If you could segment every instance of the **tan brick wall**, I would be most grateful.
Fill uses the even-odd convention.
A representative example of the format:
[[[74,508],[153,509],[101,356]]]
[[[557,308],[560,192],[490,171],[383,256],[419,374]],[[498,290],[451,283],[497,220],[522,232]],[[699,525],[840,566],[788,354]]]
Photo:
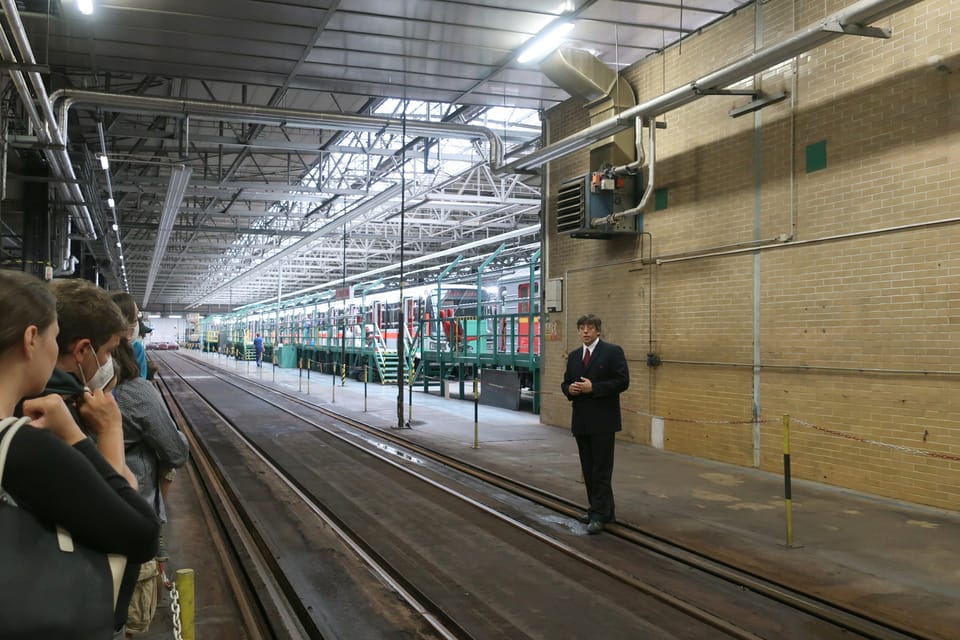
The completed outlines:
[[[559,392],[566,350],[576,347],[575,317],[589,310],[604,317],[604,336],[626,348],[633,382],[624,397],[625,438],[648,444],[650,415],[664,416],[667,449],[743,465],[754,465],[754,402],[759,410],[759,466],[776,472],[782,467],[782,414],[793,416],[793,461],[795,476],[955,510],[960,498],[960,328],[960,223],[892,229],[960,217],[960,2],[928,0],[878,23],[894,32],[889,40],[844,36],[736,86],[790,91],[788,100],[735,120],[726,112],[750,99],[742,96],[708,96],[666,114],[657,141],[657,186],[669,189],[669,208],[643,217],[658,264],[645,266],[639,259],[651,253],[650,239],[580,240],[553,233],[556,184],[590,170],[585,150],[551,163],[545,236],[549,277],[566,277],[564,312],[552,316],[563,324],[563,340],[545,343],[543,421],[564,426],[569,422],[569,405]],[[758,33],[756,7],[746,8],[625,72],[642,102],[687,83],[755,50],[779,41],[852,3],[839,0],[815,3],[775,0],[763,4]],[[580,106],[570,101],[547,114],[553,141],[572,134],[589,124]],[[805,168],[806,146],[824,140],[827,146],[827,169],[807,174]],[[758,252],[725,253],[789,236],[793,242]],[[650,344],[665,364],[652,370],[645,363]],[[940,55],[952,73],[935,70],[931,57]],[[759,363],[758,394],[754,394],[754,365]]]

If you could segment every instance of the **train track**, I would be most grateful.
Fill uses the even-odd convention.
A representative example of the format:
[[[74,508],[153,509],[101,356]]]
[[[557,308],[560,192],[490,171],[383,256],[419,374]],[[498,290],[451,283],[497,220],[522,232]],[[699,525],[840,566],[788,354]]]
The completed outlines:
[[[505,621],[491,610],[464,616],[471,600],[446,597],[439,580],[424,579],[417,567],[397,559],[397,546],[383,540],[385,531],[348,515],[350,501],[331,506],[309,477],[290,470],[290,454],[272,448],[243,424],[243,412],[232,417],[223,405],[226,388],[235,394],[256,394],[278,422],[293,420],[323,437],[323,448],[348,447],[410,480],[391,479],[396,485],[410,484],[409,492],[428,492],[438,507],[456,515],[435,515],[442,520],[463,518],[467,528],[493,532],[514,544],[511,559],[547,556],[593,583],[609,604],[622,635],[600,633],[601,637],[636,637],[646,623],[646,637],[821,638],[857,637],[896,640],[921,637],[719,562],[624,523],[609,526],[604,545],[585,544],[584,537],[566,529],[564,524],[581,509],[570,501],[399,437],[254,381],[178,356],[177,369],[188,372],[176,379],[173,370],[164,370],[164,383],[176,389],[179,404],[190,386],[195,414],[201,402],[207,415],[216,415],[224,430],[229,423],[236,442],[243,442],[273,476],[282,479],[296,500],[372,570],[387,594],[397,594],[418,618],[417,637],[477,638],[484,637],[538,637],[545,616],[562,625],[539,637],[572,637],[564,611],[535,615],[537,622]],[[291,604],[270,604],[268,618],[284,630],[279,637],[352,637],[315,623],[330,616],[302,604],[301,579],[291,579],[277,560],[286,550],[269,545],[250,513],[236,517],[256,540],[246,544],[261,551],[260,571],[273,577],[254,580],[272,586],[270,600],[288,600]],[[496,563],[496,551],[479,554],[502,581],[537,582],[535,578],[509,575],[511,567]],[[644,612],[658,622],[652,626],[640,617],[621,613],[642,600]],[[238,513],[247,509],[243,495],[230,498]],[[536,606],[541,598],[548,607],[551,596],[523,594]],[[360,487],[354,498],[361,499],[377,489]],[[535,574],[545,569],[531,566],[523,570]],[[566,602],[561,592],[552,594],[558,603]],[[420,505],[410,510],[427,513]],[[301,628],[290,631],[294,620]]]

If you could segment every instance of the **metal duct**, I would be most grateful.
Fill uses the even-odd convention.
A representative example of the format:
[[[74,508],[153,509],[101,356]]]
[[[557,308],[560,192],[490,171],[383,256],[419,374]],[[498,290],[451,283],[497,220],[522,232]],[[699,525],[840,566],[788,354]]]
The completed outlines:
[[[51,102],[59,112],[59,127],[66,135],[69,110],[76,105],[94,106],[121,113],[160,115],[178,118],[196,118],[232,122],[317,129],[378,132],[386,130],[399,134],[405,129],[408,135],[439,138],[478,139],[486,138],[489,149],[489,161],[492,168],[502,166],[504,154],[503,144],[495,132],[487,127],[449,123],[412,120],[327,112],[320,112],[236,103],[142,96],[65,89],[54,92],[50,97]]]
[[[548,78],[571,95],[585,100],[592,125],[614,117],[636,105],[636,96],[632,87],[617,72],[591,53],[578,49],[560,48],[540,62],[540,69]],[[621,165],[629,163],[635,159],[634,135],[628,131],[623,131],[594,142],[591,146],[590,170],[596,170],[607,165]]]
[[[84,198],[73,169],[72,163],[66,151],[65,136],[58,128],[42,78],[38,72],[29,72],[29,78],[37,97],[37,101],[43,111],[46,123],[41,120],[27,87],[22,72],[11,69],[10,75],[32,122],[39,133],[41,140],[44,144],[59,147],[55,150],[45,146],[43,152],[50,166],[52,176],[57,181],[57,187],[65,201],[82,203]],[[14,0],[0,0],[12,34],[21,52],[24,64],[36,65],[37,63]],[[92,240],[97,239],[95,228],[88,208],[85,204],[75,205],[70,204],[69,208],[82,232]],[[0,29],[0,51],[3,57],[14,63],[18,62],[4,32]]]
[[[694,101],[711,91],[721,89],[843,35],[860,33],[865,25],[920,2],[922,0],[862,0],[777,44],[767,47],[701,78],[627,110],[614,117],[608,119],[502,167],[500,173],[529,171],[594,143],[631,126],[637,117],[650,121],[659,115]]]

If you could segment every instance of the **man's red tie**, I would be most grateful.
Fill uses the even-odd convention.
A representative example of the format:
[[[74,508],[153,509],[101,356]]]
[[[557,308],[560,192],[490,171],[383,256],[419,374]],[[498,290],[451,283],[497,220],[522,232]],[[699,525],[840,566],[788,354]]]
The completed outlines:
[[[588,365],[590,360],[590,350],[584,347],[583,366],[584,370]]]

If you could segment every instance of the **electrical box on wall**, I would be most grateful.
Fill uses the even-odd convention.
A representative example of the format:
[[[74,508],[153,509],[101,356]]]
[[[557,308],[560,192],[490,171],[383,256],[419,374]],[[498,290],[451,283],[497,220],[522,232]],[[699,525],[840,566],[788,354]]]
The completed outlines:
[[[634,206],[639,189],[640,176],[612,176],[600,171],[562,182],[558,192],[557,217],[557,231],[578,238],[601,239],[624,235],[636,235],[642,231],[642,216],[627,216],[612,222],[598,222],[619,211],[625,211]]]
[[[545,287],[544,291],[545,301],[545,307],[548,312],[559,312],[563,310],[563,278],[554,278],[545,280]]]

